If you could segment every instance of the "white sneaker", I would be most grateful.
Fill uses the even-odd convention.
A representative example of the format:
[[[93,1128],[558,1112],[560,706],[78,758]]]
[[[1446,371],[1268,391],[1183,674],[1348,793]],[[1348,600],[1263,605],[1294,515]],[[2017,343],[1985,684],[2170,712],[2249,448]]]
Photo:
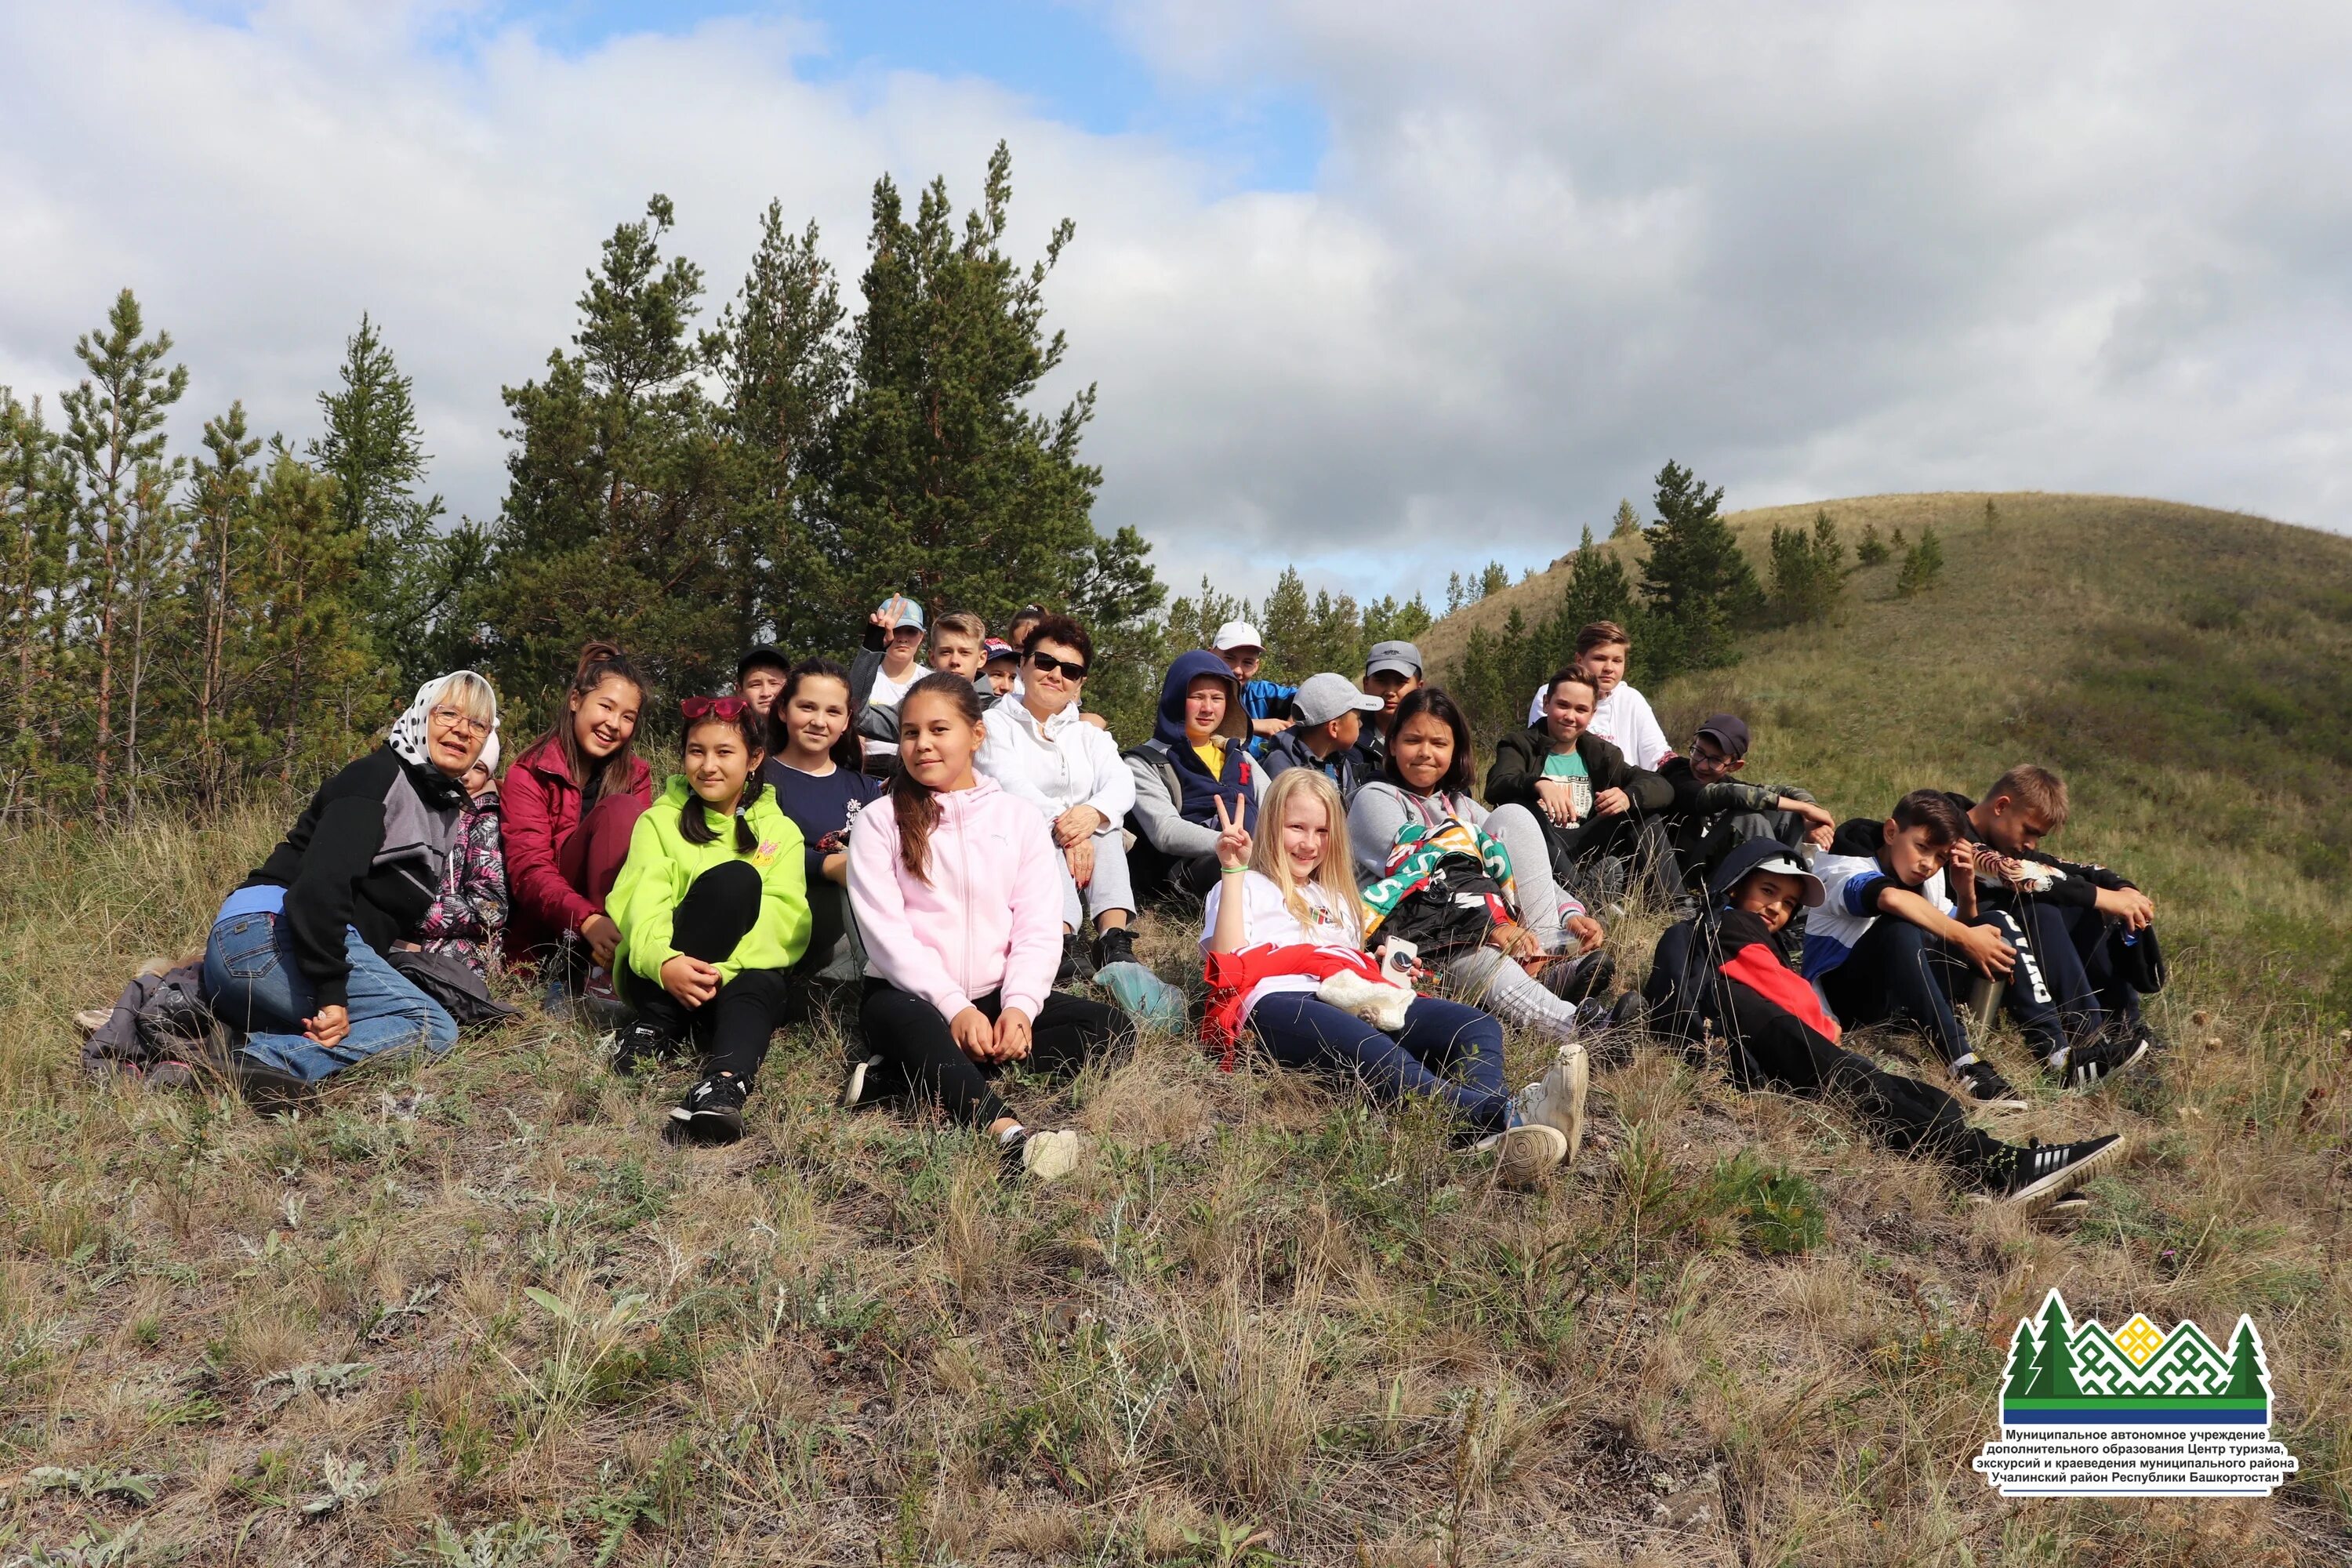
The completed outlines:
[[[1070,1173],[1078,1164],[1087,1145],[1084,1135],[1071,1129],[1032,1133],[1023,1141],[1021,1158],[1022,1174],[1028,1180],[1048,1184]]]
[[[1580,1152],[1584,1131],[1586,1100],[1589,1088],[1590,1056],[1580,1044],[1571,1043],[1561,1047],[1553,1064],[1542,1079],[1527,1086],[1517,1099],[1523,1121],[1552,1126],[1563,1135],[1567,1145],[1566,1160],[1572,1163]]]
[[[1560,1164],[1568,1153],[1567,1138],[1558,1128],[1544,1122],[1529,1122],[1485,1138],[1469,1146],[1468,1152],[1481,1154],[1492,1152],[1496,1155],[1496,1180],[1501,1185],[1516,1188],[1531,1187]]]

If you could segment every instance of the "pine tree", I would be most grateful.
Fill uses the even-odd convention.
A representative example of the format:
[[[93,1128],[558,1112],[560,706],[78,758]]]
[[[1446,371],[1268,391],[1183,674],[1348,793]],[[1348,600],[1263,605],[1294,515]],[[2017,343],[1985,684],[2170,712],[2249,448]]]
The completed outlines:
[[[1694,474],[1669,460],[1659,472],[1654,505],[1660,521],[1648,532],[1650,549],[1641,588],[1654,618],[1667,626],[1676,662],[1664,669],[1723,668],[1738,660],[1737,626],[1759,615],[1763,595],[1733,533],[1718,514],[1723,489],[1708,490]]]
[[[703,353],[726,387],[727,488],[731,525],[728,552],[738,617],[759,637],[788,646],[824,646],[841,636],[841,611],[829,591],[811,519],[827,474],[831,426],[849,391],[849,363],[837,279],[818,250],[819,230],[813,221],[796,236],[785,229],[781,204],[772,202],[762,217],[761,239],[740,290],[703,341]]]
[[[1507,569],[1498,562],[1490,561],[1483,570],[1477,587],[1477,595],[1480,600],[1498,593],[1509,585],[1510,580]]]
[[[2026,1398],[2032,1377],[2036,1348],[2030,1320],[2020,1320],[2013,1336],[2011,1352],[2004,1384],[2004,1395],[2010,1398]]]
[[[740,602],[724,557],[726,492],[715,411],[698,380],[698,345],[689,331],[703,286],[693,263],[661,254],[675,213],[667,197],[653,196],[642,220],[615,227],[582,296],[575,353],[551,353],[544,380],[505,389],[511,439],[509,493],[488,539],[487,567],[467,582],[460,609],[501,689],[526,712],[554,692],[583,636],[608,636],[642,655],[656,685],[677,692],[709,689],[728,675],[751,628],[736,617]]]
[[[1843,596],[1845,574],[1843,546],[1833,521],[1825,510],[1818,511],[1811,529],[1773,527],[1769,552],[1771,574],[1770,608],[1775,621],[1787,626],[1828,618]]]
[[[259,546],[254,564],[249,688],[257,742],[257,766],[272,764],[280,784],[289,786],[349,759],[369,726],[354,710],[352,694],[367,678],[374,657],[355,610],[365,540],[340,507],[335,480],[305,464],[278,441],[254,498],[252,518]]]
[[[2231,1380],[2226,1390],[2226,1397],[2244,1399],[2267,1398],[2268,1390],[2257,1339],[2248,1316],[2242,1315],[2238,1321],[2231,1352]]]
[[[1266,640],[1265,678],[1292,684],[1320,667],[1314,662],[1318,655],[1316,617],[1302,578],[1295,566],[1285,566],[1260,608],[1259,633]]]
[[[1367,654],[1371,645],[1389,640],[1417,642],[1433,622],[1433,615],[1418,592],[1411,600],[1400,605],[1391,595],[1365,606],[1362,613],[1362,642]],[[1336,668],[1342,673],[1353,674],[1360,665],[1351,664]]]
[[[1573,638],[1581,626],[1601,620],[1628,621],[1633,609],[1632,587],[1627,573],[1615,552],[1594,542],[1590,528],[1585,530],[1570,562],[1570,575],[1559,604],[1559,617],[1567,635],[1565,645],[1554,647],[1563,664],[1573,653]]]
[[[2054,1289],[2046,1296],[2032,1381],[2023,1396],[2056,1399],[2078,1397],[2081,1392],[2074,1378],[2070,1335],[2073,1329],[2059,1293]]]
[[[1045,334],[1044,284],[1075,230],[1066,219],[1055,226],[1042,258],[1022,269],[1003,250],[1012,194],[1009,153],[1001,142],[989,159],[981,205],[958,228],[943,178],[926,187],[909,223],[896,185],[886,176],[875,186],[863,310],[854,327],[856,384],[835,426],[834,454],[819,539],[838,600],[863,605],[903,590],[930,604],[1002,618],[1025,601],[1056,599],[1094,545],[1090,510],[1101,473],[1078,459],[1079,438],[1095,408],[1091,384],[1052,416],[1029,412],[1026,401],[1066,353],[1063,333]]]
[[[1898,573],[1895,584],[1895,596],[1903,598],[1914,597],[1932,587],[1939,578],[1944,563],[1940,542],[1933,528],[1923,528],[1920,541],[1909,550]]]
[[[1450,615],[1458,611],[1471,601],[1459,572],[1449,573],[1446,599],[1446,614]]]
[[[235,402],[225,416],[206,423],[203,441],[211,460],[196,465],[190,510],[194,524],[189,616],[196,645],[188,664],[194,679],[194,735],[192,742],[194,793],[203,804],[218,805],[226,796],[237,769],[232,758],[249,750],[253,733],[248,721],[242,734],[232,713],[238,652],[249,636],[253,608],[248,600],[261,560],[252,513],[257,478],[250,463],[263,443],[249,436],[243,404]]]
[[[1612,520],[1611,535],[1612,539],[1636,537],[1643,531],[1643,525],[1639,515],[1631,500],[1622,498]]]
[[[1874,522],[1866,522],[1856,546],[1856,561],[1859,567],[1873,567],[1883,563],[1891,557],[1889,547],[1880,535]]]
[[[1352,595],[1318,591],[1313,609],[1313,632],[1308,660],[1284,679],[1294,683],[1312,674],[1327,671],[1347,673],[1361,669],[1366,647],[1360,608]]]
[[[38,398],[28,406],[0,387],[0,549],[5,549],[5,566],[0,566],[0,624],[5,624],[5,679],[8,698],[8,744],[0,760],[6,779],[0,812],[9,811],[50,786],[59,759],[60,715],[67,707],[64,662],[68,624],[72,609],[70,523],[75,488],[57,434],[47,427]]]
[[[89,374],[61,399],[67,421],[63,443],[79,487],[73,521],[73,593],[94,666],[94,731],[90,739],[92,793],[101,816],[110,809],[118,746],[115,703],[122,675],[118,640],[130,600],[153,582],[133,580],[162,554],[168,498],[158,493],[168,438],[163,427],[170,408],[185,392],[189,374],[184,365],[164,365],[173,345],[168,332],[146,338],[142,311],[131,290],[123,289],[110,308],[103,332],[82,334],[75,350]]]
[[[468,543],[454,543],[436,532],[443,499],[416,493],[428,461],[414,402],[412,377],[403,374],[371,317],[363,313],[356,332],[347,340],[337,389],[318,394],[324,430],[309,447],[310,461],[337,482],[337,506],[342,530],[361,542],[353,605],[381,665],[377,706],[432,674],[437,622],[457,593],[457,569],[467,560]]]

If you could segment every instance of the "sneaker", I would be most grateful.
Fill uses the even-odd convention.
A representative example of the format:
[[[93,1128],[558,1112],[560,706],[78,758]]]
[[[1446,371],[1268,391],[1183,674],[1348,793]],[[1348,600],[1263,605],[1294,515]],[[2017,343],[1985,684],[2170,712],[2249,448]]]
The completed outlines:
[[[1089,956],[1089,942],[1083,934],[1068,931],[1063,938],[1063,957],[1055,980],[1055,986],[1084,984],[1092,978],[1094,967]]]
[[[1568,1140],[1559,1128],[1543,1122],[1531,1122],[1479,1139],[1467,1146],[1466,1152],[1476,1154],[1495,1153],[1496,1157],[1496,1176],[1499,1185],[1520,1189],[1532,1187],[1567,1159]]]
[[[655,1069],[677,1055],[678,1042],[643,1019],[638,1019],[610,1034],[612,1070],[625,1076],[634,1076]]]
[[[1547,1125],[1561,1132],[1566,1144],[1565,1160],[1572,1163],[1582,1148],[1591,1060],[1580,1044],[1561,1047],[1551,1067],[1541,1079],[1526,1087],[1518,1098],[1518,1108],[1524,1122]]]
[[[877,1054],[852,1055],[845,1079],[839,1102],[845,1110],[856,1110],[868,1103],[867,1086],[869,1079],[883,1064],[884,1058]],[[877,1103],[881,1097],[877,1094],[873,1097],[873,1101]]]
[[[2069,1089],[2085,1089],[2142,1060],[2150,1051],[2146,1037],[2126,1039],[2097,1038],[2074,1045],[2065,1055],[2063,1063],[2056,1066],[2063,1087]]]
[[[1004,1149],[1008,1165],[1017,1166],[1017,1173],[1026,1180],[1044,1184],[1055,1183],[1076,1169],[1087,1147],[1083,1134],[1071,1130],[1026,1132]]]
[[[1096,937],[1092,949],[1092,964],[1097,972],[1118,963],[1134,963],[1138,962],[1134,949],[1134,932],[1129,927],[1106,929]]]
[[[1602,994],[1614,977],[1615,961],[1606,949],[1597,949],[1593,952],[1560,958],[1545,966],[1538,978],[1548,990],[1563,1000],[1576,1002]]]
[[[1977,1106],[1989,1109],[2027,1109],[2028,1103],[1990,1064],[1971,1054],[1961,1058],[1952,1065],[1952,1070],[1958,1086],[1960,1098]]]
[[[742,1137],[743,1110],[751,1087],[730,1073],[712,1073],[695,1084],[670,1114],[672,1126],[690,1141],[704,1143],[731,1143]]]
[[[2046,1146],[2036,1140],[2024,1146],[2009,1146],[1994,1156],[1985,1174],[1985,1192],[1975,1195],[1979,1202],[1995,1203],[2028,1215],[2043,1214],[2124,1151],[2122,1134],[2109,1134],[2096,1139]]]

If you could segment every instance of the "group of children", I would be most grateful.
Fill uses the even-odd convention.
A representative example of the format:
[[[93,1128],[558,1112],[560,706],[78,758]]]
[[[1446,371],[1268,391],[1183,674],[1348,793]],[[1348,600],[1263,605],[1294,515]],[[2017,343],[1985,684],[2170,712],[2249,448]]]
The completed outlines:
[[[2119,1139],[2018,1147],[1970,1128],[1963,1106],[2022,1103],[1974,1047],[1962,1015],[1998,996],[2057,1081],[2083,1088],[2141,1059],[2153,1045],[2138,998],[2162,983],[2148,900],[2121,877],[2041,851],[2067,816],[2064,786],[2042,768],[2012,768],[1979,801],[1919,790],[1881,819],[1838,823],[1802,789],[1739,783],[1752,736],[1736,715],[1709,717],[1678,756],[1625,677],[1627,634],[1599,622],[1492,758],[1480,802],[1472,725],[1403,641],[1375,645],[1360,680],[1324,671],[1288,687],[1258,679],[1263,640],[1237,621],[1166,670],[1152,735],[1124,752],[1083,700],[1096,649],[1081,623],[1032,606],[1000,644],[978,619],[894,597],[873,613],[855,663],[747,652],[730,694],[682,701],[680,768],[659,789],[634,748],[651,688],[618,647],[584,647],[554,723],[495,781],[495,698],[471,671],[427,683],[385,750],[331,779],[279,849],[224,907],[205,971],[256,1073],[309,1082],[395,1039],[388,1027],[337,1055],[324,1002],[368,963],[322,934],[328,922],[370,950],[452,939],[455,917],[474,957],[537,962],[551,999],[614,1010],[615,1063],[630,1070],[690,1053],[698,1070],[671,1119],[683,1138],[735,1139],[772,1037],[828,981],[858,986],[845,1104],[911,1100],[987,1133],[1016,1171],[1050,1181],[1076,1160],[1075,1133],[1026,1125],[998,1090],[1009,1068],[1058,1076],[1127,1048],[1139,1010],[1077,994],[1088,976],[1136,968],[1134,922],[1152,900],[1199,899],[1208,1037],[1231,1051],[1246,1035],[1276,1064],[1349,1078],[1384,1098],[1432,1095],[1454,1112],[1460,1146],[1522,1185],[1572,1158],[1581,1139],[1591,1046],[1647,1031],[1719,1049],[1737,1081],[1847,1096],[1891,1143],[1948,1159],[1984,1193],[2037,1208],[2058,1199],[2119,1149]],[[1614,967],[1595,914],[1648,877],[1680,903],[1643,984],[1609,1004]],[[1887,1072],[1840,1043],[1846,1027],[1906,1025],[1933,1043],[1956,1092]],[[1503,1078],[1506,1023],[1544,1040],[1546,1071],[1515,1091]],[[252,978],[274,920],[299,929],[271,990]],[[402,997],[392,1011],[436,1049],[453,1038]]]

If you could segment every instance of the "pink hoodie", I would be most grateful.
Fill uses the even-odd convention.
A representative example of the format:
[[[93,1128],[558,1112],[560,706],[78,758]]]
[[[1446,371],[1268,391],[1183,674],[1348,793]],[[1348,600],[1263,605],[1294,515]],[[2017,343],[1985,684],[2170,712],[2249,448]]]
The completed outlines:
[[[915,879],[904,867],[893,797],[886,794],[861,810],[850,833],[847,889],[872,974],[922,1000],[950,1020],[979,996],[1000,991],[1002,1005],[1035,1018],[1060,963],[1063,901],[1058,857],[1043,816],[983,776],[971,790],[938,794],[942,816],[929,837],[929,884]]]

